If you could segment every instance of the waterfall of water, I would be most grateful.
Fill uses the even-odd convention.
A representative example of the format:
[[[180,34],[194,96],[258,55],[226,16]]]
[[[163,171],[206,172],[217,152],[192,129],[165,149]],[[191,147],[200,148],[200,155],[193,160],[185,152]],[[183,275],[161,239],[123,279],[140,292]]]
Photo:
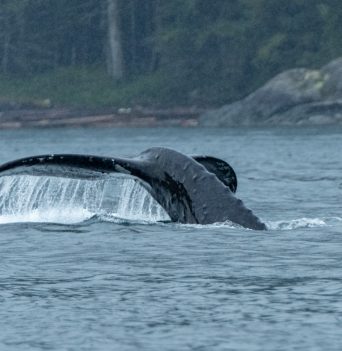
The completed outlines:
[[[15,222],[26,221],[71,223],[85,220],[95,215],[104,215],[126,219],[150,221],[166,220],[169,218],[165,212],[139,183],[134,178],[112,177],[93,181],[59,178],[27,176],[6,177],[0,177],[0,222]]]
[[[164,220],[170,219],[169,218],[165,211],[140,184],[136,180],[132,179],[126,179],[125,183],[121,188],[120,200],[117,207],[116,213],[118,217],[133,219],[139,220],[143,217],[153,221]]]

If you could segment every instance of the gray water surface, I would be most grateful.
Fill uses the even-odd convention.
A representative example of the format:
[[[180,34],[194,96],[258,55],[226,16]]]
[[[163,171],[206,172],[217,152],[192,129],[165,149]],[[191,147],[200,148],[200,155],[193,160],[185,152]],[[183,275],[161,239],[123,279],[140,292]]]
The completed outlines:
[[[342,350],[342,176],[342,129],[300,129],[58,129],[0,131],[0,163],[30,155],[49,153],[84,153],[112,156],[132,156],[151,146],[171,147],[187,154],[208,154],[225,159],[235,168],[239,182],[237,196],[268,224],[269,229],[266,233],[247,230],[227,223],[202,226],[157,222],[168,219],[145,194],[124,179],[105,179],[95,182],[80,182],[61,179],[36,179],[32,177],[0,177],[0,350],[319,350]]]

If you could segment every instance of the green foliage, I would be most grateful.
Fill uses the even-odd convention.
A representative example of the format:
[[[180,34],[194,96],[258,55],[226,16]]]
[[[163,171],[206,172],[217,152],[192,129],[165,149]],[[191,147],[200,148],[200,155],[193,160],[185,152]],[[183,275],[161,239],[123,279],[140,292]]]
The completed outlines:
[[[67,67],[48,72],[30,76],[24,79],[18,78],[14,78],[8,79],[8,77],[0,78],[0,91],[3,92],[0,97],[0,102],[13,101],[23,104],[43,105],[48,101],[49,105],[56,106],[85,107],[97,108],[102,107],[118,107],[145,104],[157,105],[161,103],[168,105],[172,105],[173,101],[169,85],[165,84],[166,78],[161,72],[157,72],[124,82],[113,82],[107,75],[105,70],[97,67]],[[178,100],[185,103],[180,95]]]
[[[107,47],[107,21],[106,12],[107,0],[2,0],[0,6],[0,99],[51,99],[54,104],[99,106],[141,104],[181,104],[218,105],[243,97],[276,74],[286,69],[294,67],[317,67],[342,54],[342,0],[171,0],[119,0],[121,40],[125,65],[125,79],[121,82],[113,82],[106,73]]]

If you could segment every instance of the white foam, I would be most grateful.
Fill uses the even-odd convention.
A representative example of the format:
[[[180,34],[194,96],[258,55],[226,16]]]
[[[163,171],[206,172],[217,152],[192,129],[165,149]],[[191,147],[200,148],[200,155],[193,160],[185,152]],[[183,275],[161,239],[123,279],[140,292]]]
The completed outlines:
[[[295,229],[306,228],[323,227],[328,225],[323,219],[317,218],[307,218],[303,217],[305,218],[293,219],[295,220],[281,221],[272,221],[266,222],[267,228],[271,230],[293,230]]]
[[[228,220],[224,222],[217,222],[210,224],[181,224],[182,227],[186,227],[200,229],[206,229],[211,228],[215,229],[220,228],[234,229],[239,228],[244,228],[239,225]]]
[[[48,223],[54,223],[73,224],[82,222],[91,218],[93,215],[92,213],[82,208],[77,209],[75,208],[71,210],[56,209],[42,210],[37,209],[27,213],[19,214],[11,214],[0,215],[0,224],[17,223],[25,222]]]

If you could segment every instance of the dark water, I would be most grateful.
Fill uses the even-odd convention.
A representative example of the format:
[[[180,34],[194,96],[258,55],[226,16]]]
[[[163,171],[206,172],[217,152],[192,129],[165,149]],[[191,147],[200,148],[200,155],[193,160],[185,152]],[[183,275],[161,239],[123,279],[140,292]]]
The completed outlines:
[[[270,231],[256,232],[224,224],[205,226],[192,226],[154,222],[161,213],[147,211],[133,203],[146,195],[130,189],[131,204],[123,203],[113,212],[110,207],[119,197],[110,198],[110,194],[125,194],[119,189],[126,185],[114,180],[82,185],[63,180],[38,180],[32,177],[0,178],[0,326],[0,350],[342,350],[342,176],[342,130],[330,129],[210,130],[158,129],[93,129],[61,130],[0,131],[0,163],[32,154],[53,153],[84,153],[121,156],[134,155],[151,146],[167,146],[189,154],[208,154],[227,159],[236,170],[239,182],[238,196],[268,224]]]

